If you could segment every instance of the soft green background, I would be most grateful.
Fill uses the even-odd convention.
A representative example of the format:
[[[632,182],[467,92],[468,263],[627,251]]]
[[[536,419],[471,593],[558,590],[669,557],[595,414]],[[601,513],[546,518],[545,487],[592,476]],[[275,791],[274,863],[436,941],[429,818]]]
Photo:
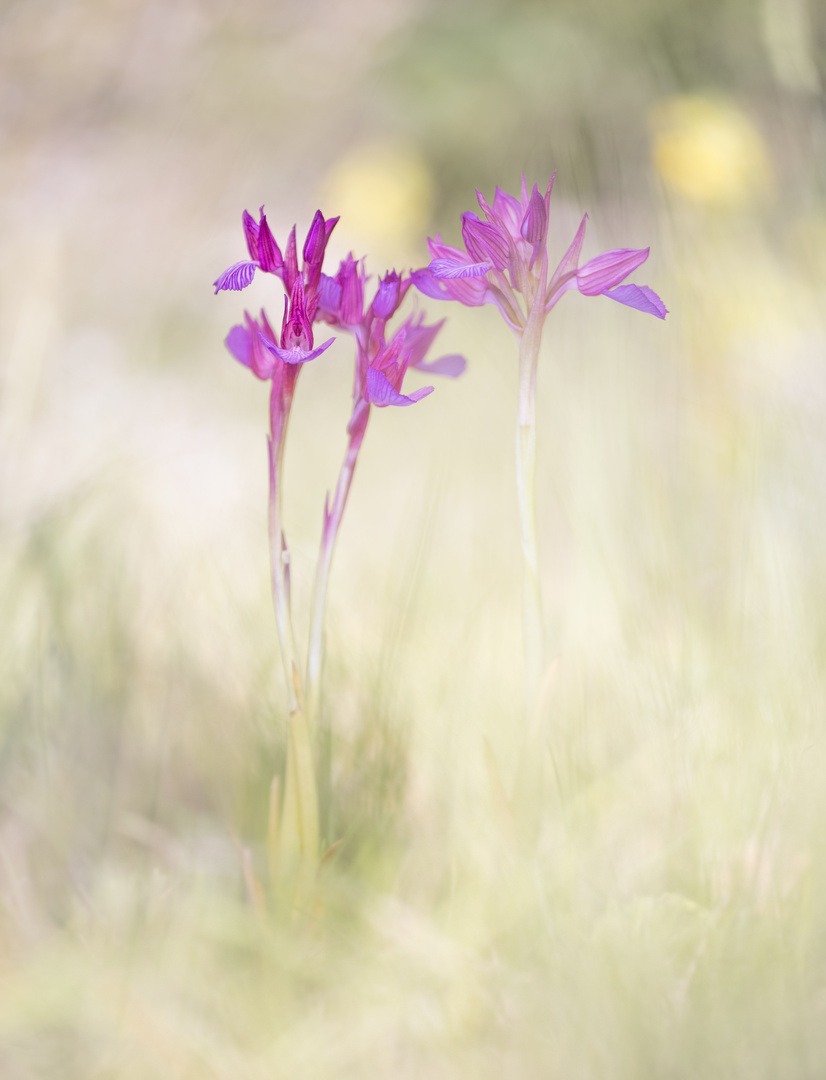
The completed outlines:
[[[806,0],[561,0],[554,2],[59,0],[2,0],[0,18],[0,1069],[3,1080],[487,1078],[776,1080],[826,1075],[826,469],[826,104],[826,14]],[[410,410],[375,411],[362,454],[334,568],[328,625],[327,705],[333,724],[337,832],[345,841],[324,882],[326,912],[317,926],[258,923],[243,891],[240,850],[247,846],[262,876],[268,786],[284,755],[285,714],[266,563],[266,389],[230,360],[221,341],[246,304],[281,311],[276,282],[213,298],[209,282],[244,253],[239,214],[264,202],[279,240],[316,210],[343,214],[331,257],[353,248],[373,272],[425,262],[427,233],[455,240],[475,187],[518,189],[520,171],[543,184],[554,167],[550,252],[564,252],[585,209],[590,215],[585,258],[612,246],[652,246],[635,280],[656,288],[672,312],[664,324],[601,299],[568,295],[546,325],[538,398],[540,543],[551,654],[559,659],[531,769],[523,770],[519,549],[514,472],[516,344],[493,309],[432,308],[448,321],[440,345],[469,356],[468,374]],[[302,640],[325,492],[335,481],[349,406],[352,343],[342,340],[301,375],[287,454],[287,522]]]

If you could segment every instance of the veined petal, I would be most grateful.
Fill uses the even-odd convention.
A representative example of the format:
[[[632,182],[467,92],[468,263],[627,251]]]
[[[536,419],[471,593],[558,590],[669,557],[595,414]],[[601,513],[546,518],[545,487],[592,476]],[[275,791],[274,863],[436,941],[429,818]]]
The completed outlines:
[[[532,191],[525,214],[522,220],[520,230],[522,238],[532,245],[532,256],[528,269],[532,270],[536,260],[547,241],[548,221],[548,213],[545,200],[539,193],[536,183]]]
[[[258,224],[252,216],[245,209],[242,216],[242,221],[248,250],[251,260],[257,263],[258,257],[258,240],[259,228]],[[261,209],[263,213],[263,206]]]
[[[473,278],[485,276],[493,268],[493,263],[489,261],[477,263],[466,263],[444,258],[432,260],[428,268],[434,277],[445,279]]]
[[[323,254],[324,246],[326,246],[327,235],[325,227],[325,221],[321,211],[317,210],[312,221],[306,237],[302,252],[305,263],[312,262],[318,257],[319,253]]]
[[[340,216],[333,217],[335,218],[326,219],[325,224],[325,232],[326,240],[328,240],[333,230],[339,221],[340,220]]]
[[[495,220],[496,216],[492,207],[487,202],[482,193],[477,188],[476,190],[477,200],[481,210],[483,211],[489,222]]]
[[[284,255],[283,274],[283,278],[284,284],[288,292],[291,292],[299,271],[298,268],[296,234],[296,227],[294,225],[289,236]]]
[[[625,305],[653,315],[663,320],[668,312],[660,297],[653,290],[646,286],[639,286],[628,282],[602,294]]]
[[[371,367],[367,373],[364,396],[364,400],[370,404],[382,407],[393,405],[398,406],[408,406],[420,400],[433,392],[434,387],[425,387],[415,391],[410,395],[401,394],[394,388],[384,374]]]
[[[486,294],[485,302],[493,304],[497,307],[508,326],[517,333],[524,329],[525,323],[525,318],[521,311],[511,303],[504,291],[495,285],[491,285]]]
[[[520,201],[516,198],[503,191],[497,186],[495,190],[493,209],[499,220],[505,227],[515,241],[521,240],[520,228],[523,212]]]
[[[315,358],[325,351],[335,340],[334,338],[329,339],[320,346],[310,351],[294,346],[287,349],[282,349],[264,335],[259,332],[260,339],[269,351],[285,363],[292,364],[303,364]]]
[[[549,213],[550,196],[552,191],[556,175],[556,170],[554,170],[550,178],[544,197],[546,209]]]
[[[461,354],[449,354],[430,361],[421,361],[411,366],[422,372],[453,378],[457,378],[463,374],[467,366],[467,360]]]
[[[530,244],[544,243],[547,237],[548,218],[545,200],[539,194],[538,188],[535,183],[528,203],[528,207],[523,218],[520,229],[521,235]]]
[[[331,276],[321,273],[318,289],[318,309],[327,314],[337,315],[341,304],[342,290],[341,285],[336,282]]]
[[[620,283],[647,259],[650,248],[644,249],[615,249],[604,253],[592,259],[577,271],[577,288],[584,295],[598,295]]]
[[[340,319],[349,326],[354,326],[361,322],[363,316],[364,298],[364,287],[363,270],[350,252],[345,260],[341,262],[336,278],[341,287]]]
[[[473,261],[466,251],[460,248],[444,243],[441,239],[440,235],[436,234],[434,238],[427,238],[427,244],[432,259],[439,259],[444,258],[455,261],[462,262],[469,262]]]
[[[580,264],[580,255],[582,251],[582,243],[585,238],[585,223],[589,217],[585,214],[580,222],[580,226],[567,251],[559,261],[559,265],[553,273],[545,299],[545,311],[550,310],[558,298],[557,293],[561,296],[560,288],[570,287],[566,284]]]
[[[409,366],[417,367],[421,364],[434,341],[444,324],[444,319],[434,324],[427,325],[424,321],[424,315],[422,314],[417,317],[411,316],[405,323],[403,327],[405,334],[404,341],[409,353]]]
[[[258,234],[258,262],[262,271],[278,273],[283,265],[283,257],[268,224],[262,208]]]
[[[253,279],[257,265],[250,261],[241,261],[234,264],[222,273],[214,282],[215,294],[223,290],[240,291],[249,286]]]
[[[477,215],[467,211],[463,216],[462,225],[462,234],[467,250],[472,258],[480,262],[490,261],[497,269],[502,270],[507,266],[509,255],[509,240],[505,232],[494,223],[481,221]]]

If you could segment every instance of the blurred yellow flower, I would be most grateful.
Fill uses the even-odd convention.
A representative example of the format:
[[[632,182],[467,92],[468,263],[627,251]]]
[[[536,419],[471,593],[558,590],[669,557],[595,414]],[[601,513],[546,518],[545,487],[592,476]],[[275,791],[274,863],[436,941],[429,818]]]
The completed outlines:
[[[333,165],[323,184],[323,205],[335,207],[335,213],[341,216],[340,231],[351,237],[361,250],[391,254],[399,249],[404,251],[419,245],[429,223],[433,197],[433,180],[426,164],[414,148],[397,144],[369,143],[351,149]]]
[[[653,158],[658,173],[669,188],[687,201],[713,206],[737,207],[750,204],[771,190],[773,175],[766,147],[760,133],[743,112],[733,104],[714,101],[695,96],[680,96],[663,101],[652,110]]]

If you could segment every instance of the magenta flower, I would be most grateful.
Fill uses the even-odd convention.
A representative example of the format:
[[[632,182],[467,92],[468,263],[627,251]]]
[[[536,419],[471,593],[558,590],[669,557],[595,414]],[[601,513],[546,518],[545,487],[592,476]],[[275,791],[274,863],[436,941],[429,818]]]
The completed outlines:
[[[258,223],[245,209],[242,219],[249,259],[237,262],[222,273],[214,283],[215,293],[224,290],[242,291],[251,284],[257,269],[278,276],[283,280],[286,290],[290,293],[299,274],[295,229],[291,233],[283,255],[270,229],[262,206],[259,211]],[[303,264],[301,272],[308,294],[313,295],[317,288],[328,240],[339,218],[325,219],[319,209],[313,219],[303,247]]]
[[[387,329],[410,288],[412,279],[391,270],[380,279],[371,298],[365,299],[369,282],[363,262],[349,253],[333,276],[322,272],[327,245],[338,218],[327,219],[317,210],[299,255],[294,226],[282,251],[270,230],[262,207],[257,221],[245,210],[242,221],[249,258],[231,266],[214,281],[215,292],[246,289],[258,270],[280,278],[286,294],[280,334],[275,332],[263,310],[257,320],[245,311],[243,325],[233,326],[225,340],[229,352],[258,378],[270,382],[269,487],[269,519],[273,598],[291,714],[283,808],[288,808],[278,820],[293,822],[301,851],[312,853],[318,841],[318,808],[310,735],[313,731],[318,742],[323,807],[329,801],[329,727],[319,708],[324,646],[324,621],[328,580],[334,549],[372,407],[408,406],[431,394],[432,385],[405,394],[402,386],[409,368],[455,377],[464,370],[465,360],[456,354],[427,360],[428,353],[444,322],[426,325],[422,314],[411,316],[393,332]],[[314,585],[306,669],[300,670],[291,613],[289,553],[283,531],[283,465],[287,428],[297,380],[302,366],[316,358],[332,344],[334,337],[315,345],[313,325],[320,321],[354,336],[356,356],[351,416],[347,428],[347,446],[334,493],[325,502],[321,543]]]
[[[317,348],[313,348],[314,342],[312,327],[312,318],[317,306],[318,296],[313,297],[308,303],[305,298],[303,280],[300,276],[295,279],[289,301],[285,298],[285,305],[280,346],[271,337],[261,334],[261,341],[270,353],[285,363],[293,365],[306,363],[320,355],[334,342],[335,338],[330,338]]]
[[[368,279],[364,270],[364,260],[356,261],[351,252],[341,263],[335,277],[322,276],[319,288],[318,316],[334,326],[352,332],[357,346],[354,388],[354,415],[362,402],[383,407],[390,405],[406,406],[415,403],[433,391],[433,387],[425,387],[407,396],[400,391],[407,369],[412,367],[435,374],[457,377],[466,367],[464,357],[452,355],[427,362],[426,355],[444,321],[426,327],[422,315],[410,317],[388,341],[385,335],[387,323],[397,311],[412,283],[411,277],[404,278],[393,269],[379,281],[373,300],[366,307],[364,296]]]

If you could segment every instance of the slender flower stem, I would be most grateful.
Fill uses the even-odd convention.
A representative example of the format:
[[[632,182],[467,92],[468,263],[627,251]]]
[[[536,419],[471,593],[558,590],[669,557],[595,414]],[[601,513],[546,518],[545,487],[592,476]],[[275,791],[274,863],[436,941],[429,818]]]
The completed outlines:
[[[519,397],[516,448],[517,454],[517,482],[523,557],[523,615],[525,658],[525,702],[527,715],[531,716],[544,665],[544,640],[541,593],[538,565],[536,510],[536,459],[535,396],[536,374],[545,312],[536,301],[531,308],[525,328],[519,339]]]
[[[291,616],[289,580],[289,555],[283,534],[282,488],[283,462],[287,423],[285,419],[269,440],[270,489],[269,494],[269,529],[273,601],[284,669],[290,714],[301,708],[301,688],[300,669]]]
[[[307,717],[311,730],[317,733],[319,748],[319,782],[322,819],[322,834],[330,840],[329,827],[331,772],[331,725],[321,712],[321,685],[325,647],[324,624],[329,576],[336,540],[344,513],[358,457],[369,417],[369,406],[362,404],[356,408],[346,451],[339,475],[331,508],[325,507],[325,518],[313,592],[307,666]]]

